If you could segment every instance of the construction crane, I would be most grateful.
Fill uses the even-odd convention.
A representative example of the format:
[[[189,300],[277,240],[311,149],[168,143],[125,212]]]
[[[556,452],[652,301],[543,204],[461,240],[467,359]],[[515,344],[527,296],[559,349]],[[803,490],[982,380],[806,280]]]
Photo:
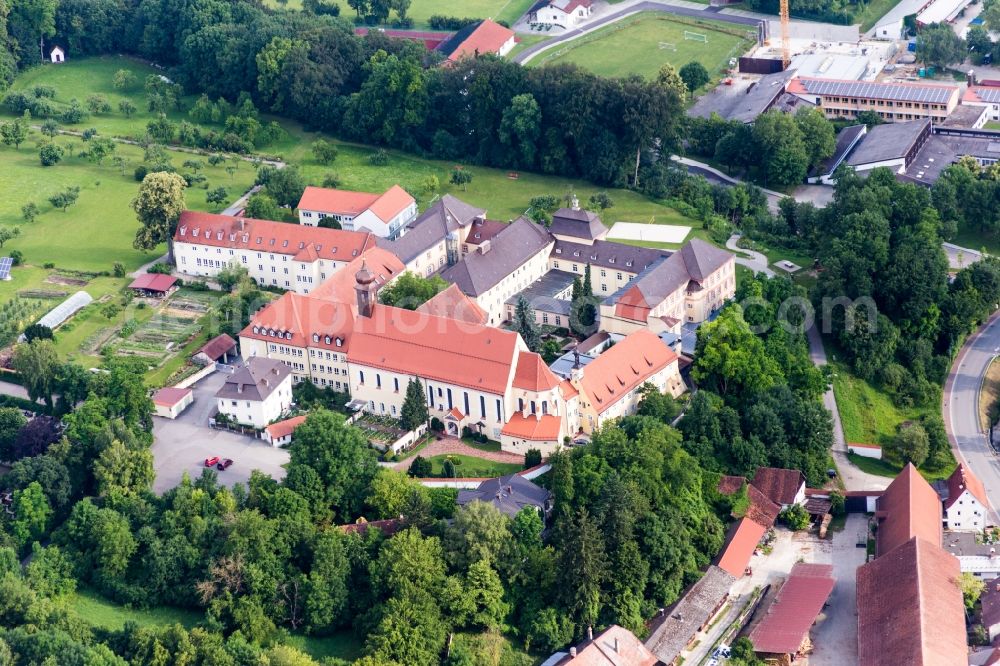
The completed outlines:
[[[779,10],[782,47],[782,56],[783,68],[787,68],[790,63],[790,27],[789,0],[780,0]]]

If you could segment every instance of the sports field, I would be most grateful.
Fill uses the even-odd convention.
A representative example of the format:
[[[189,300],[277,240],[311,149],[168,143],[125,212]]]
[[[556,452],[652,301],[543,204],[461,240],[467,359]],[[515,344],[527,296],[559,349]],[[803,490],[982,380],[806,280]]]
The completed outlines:
[[[728,66],[729,59],[743,54],[753,44],[753,39],[740,26],[712,21],[679,19],[656,13],[642,13],[571,41],[566,45],[542,54],[529,62],[529,66],[571,62],[602,76],[624,76],[636,73],[648,78],[655,76],[662,65],[668,62],[678,68],[692,61],[697,61],[704,65],[715,81]],[[705,36],[706,42],[685,38],[685,31]]]
[[[505,21],[512,25],[532,4],[534,0],[462,0],[458,3],[451,0],[413,0],[406,15],[414,21],[414,29],[427,28],[429,17],[436,15],[464,18],[488,18]],[[277,8],[283,6],[292,9],[301,9],[301,0],[288,0],[283,4],[277,0],[264,0],[264,4]],[[342,17],[352,19],[357,15],[344,0],[334,0],[333,4],[339,4]],[[395,20],[396,13],[392,12],[389,20]]]

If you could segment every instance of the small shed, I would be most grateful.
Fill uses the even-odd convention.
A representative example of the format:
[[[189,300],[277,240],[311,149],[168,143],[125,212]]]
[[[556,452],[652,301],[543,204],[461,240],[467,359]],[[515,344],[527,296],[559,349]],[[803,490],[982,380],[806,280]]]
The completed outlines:
[[[291,418],[276,422],[265,427],[261,435],[262,439],[272,446],[276,447],[286,445],[291,443],[294,431],[306,420],[306,415],[300,415]]]
[[[139,276],[129,285],[129,289],[135,291],[138,295],[157,298],[162,298],[170,294],[176,290],[177,278],[170,275],[162,274],[153,274],[147,273]]]
[[[57,45],[52,48],[49,55],[51,63],[61,63],[65,61],[65,53],[63,48]]]
[[[154,405],[156,415],[164,418],[175,419],[194,401],[193,392],[191,388],[166,387],[162,388],[155,392],[152,398]]]
[[[197,363],[203,365],[208,365],[214,363],[220,363],[227,364],[236,358],[236,350],[237,344],[235,340],[227,334],[221,334],[209,341],[193,355],[192,360]]]

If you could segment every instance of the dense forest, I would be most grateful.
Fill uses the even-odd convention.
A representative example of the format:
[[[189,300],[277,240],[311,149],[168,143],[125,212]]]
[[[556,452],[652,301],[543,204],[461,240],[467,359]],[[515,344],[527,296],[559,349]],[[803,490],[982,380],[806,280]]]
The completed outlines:
[[[12,81],[16,69],[40,62],[43,43],[63,43],[72,55],[130,53],[166,67],[170,77],[188,91],[234,102],[248,92],[259,107],[345,138],[391,146],[436,157],[585,178],[598,183],[623,186],[635,177],[638,155],[650,159],[677,144],[685,87],[676,73],[651,82],[638,77],[604,79],[570,66],[525,69],[514,62],[488,57],[446,68],[432,66],[435,57],[416,42],[389,39],[376,30],[363,38],[353,35],[353,24],[344,18],[293,10],[271,10],[249,0],[139,0],[0,0],[0,52],[0,90]]]

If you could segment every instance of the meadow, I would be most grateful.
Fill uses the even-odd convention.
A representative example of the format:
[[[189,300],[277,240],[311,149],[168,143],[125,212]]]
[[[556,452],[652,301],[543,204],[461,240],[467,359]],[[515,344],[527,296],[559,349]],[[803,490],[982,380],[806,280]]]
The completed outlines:
[[[668,63],[678,69],[689,62],[696,61],[704,65],[715,82],[729,66],[730,59],[739,56],[749,48],[754,40],[730,24],[704,20],[669,18],[660,13],[640,13],[570,42],[566,46],[546,52],[529,62],[527,66],[538,66],[554,63],[574,63],[601,76],[623,76],[635,73],[647,78],[655,77],[662,65]],[[705,35],[708,42],[685,39],[685,31]]]
[[[511,25],[530,8],[534,0],[461,0],[457,2],[450,0],[414,0],[406,15],[414,21],[413,29],[429,29],[428,21],[431,16],[438,15],[462,18],[488,18],[505,21]],[[265,0],[266,5],[277,8],[302,9],[302,0]],[[355,11],[347,4],[346,0],[335,0],[331,3],[339,6],[343,17],[350,19],[356,16]],[[397,15],[393,11],[391,19]]]

